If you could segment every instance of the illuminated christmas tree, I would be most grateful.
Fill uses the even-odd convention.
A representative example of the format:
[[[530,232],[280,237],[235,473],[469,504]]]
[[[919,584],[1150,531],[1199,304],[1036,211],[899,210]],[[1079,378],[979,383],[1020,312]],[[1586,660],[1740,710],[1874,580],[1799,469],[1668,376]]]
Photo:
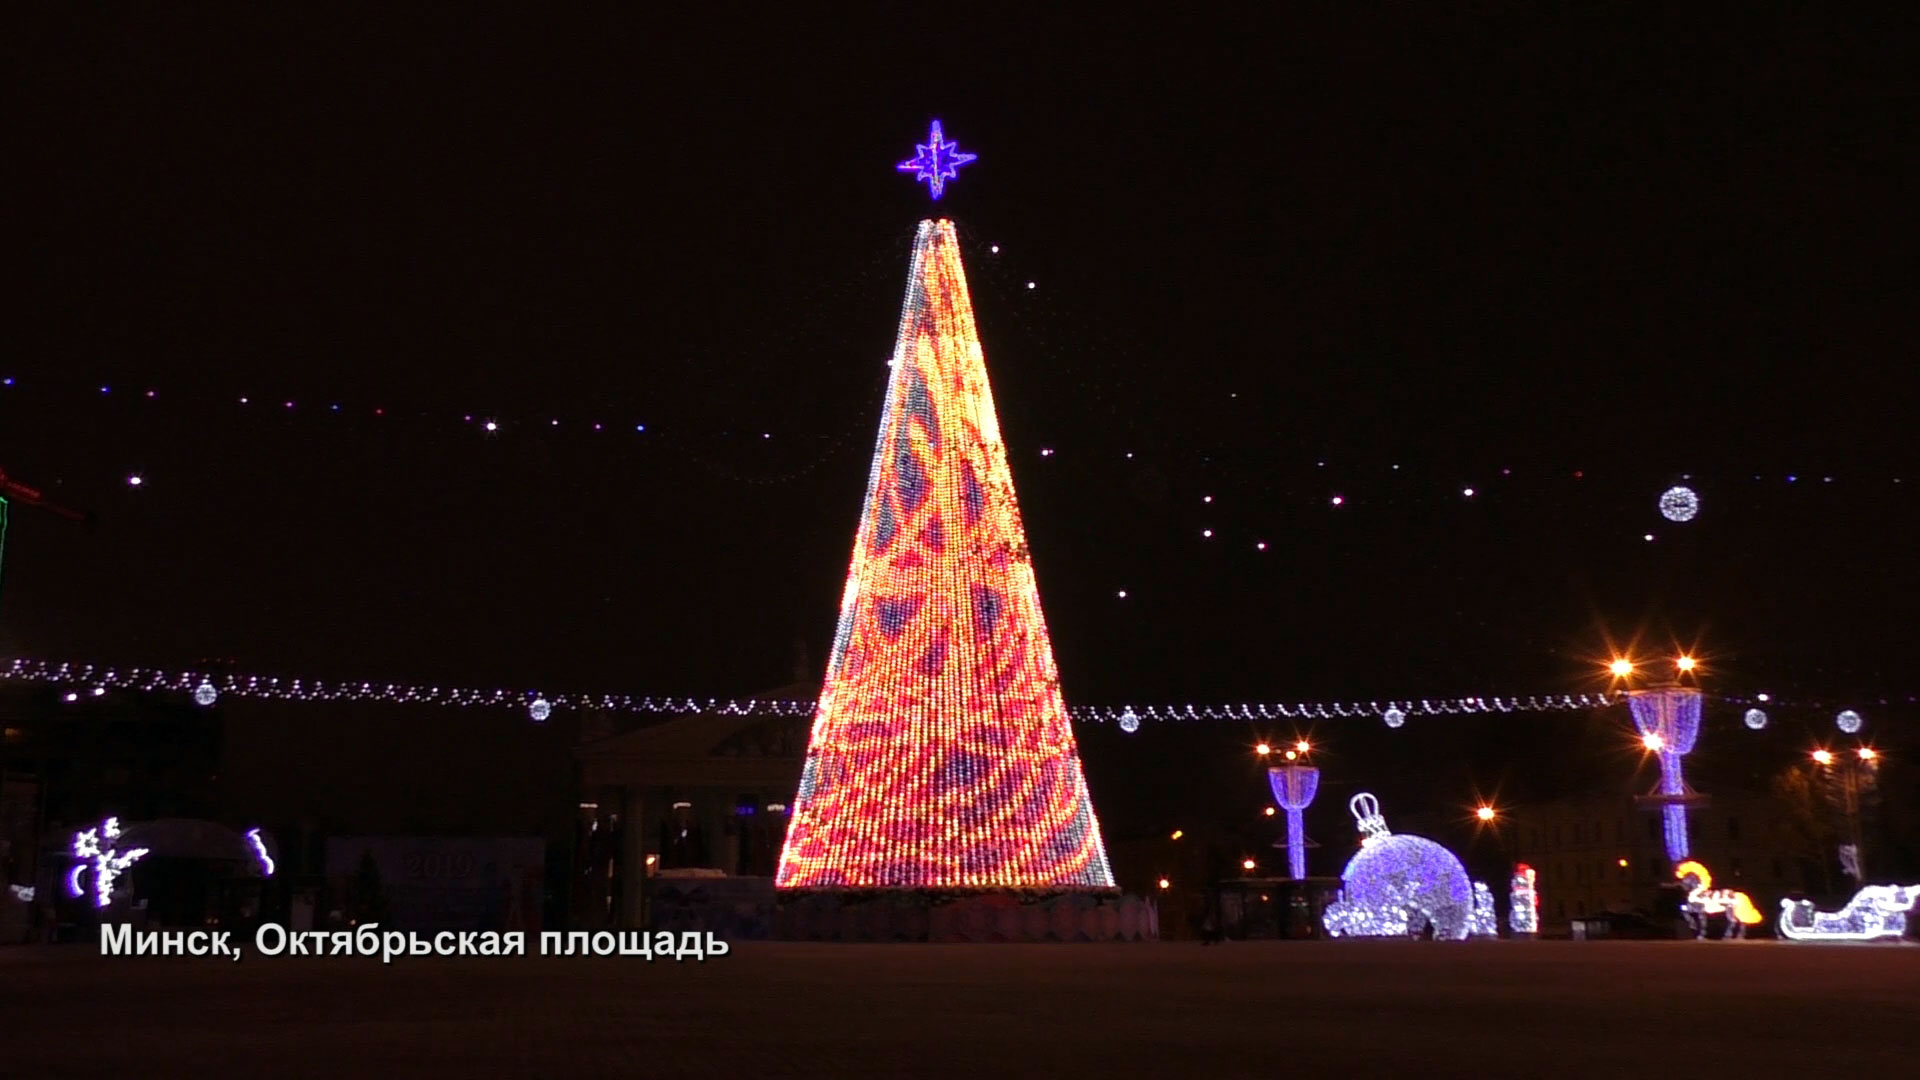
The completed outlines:
[[[786,889],[1110,889],[1115,886],[1059,685],[952,222],[928,220],[919,225],[876,450],[832,652],[776,883]]]

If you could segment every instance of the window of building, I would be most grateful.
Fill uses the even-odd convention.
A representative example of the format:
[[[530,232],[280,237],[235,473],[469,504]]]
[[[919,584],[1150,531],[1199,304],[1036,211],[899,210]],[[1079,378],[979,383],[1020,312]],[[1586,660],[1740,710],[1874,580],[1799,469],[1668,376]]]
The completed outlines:
[[[1784,868],[1781,860],[1776,857],[1771,860],[1771,868],[1772,878],[1776,881],[1782,881],[1785,877]]]
[[[1555,901],[1555,905],[1556,917],[1563,919],[1566,917],[1566,905],[1564,899]]]
[[[1739,841],[1741,833],[1739,819],[1730,817],[1726,821],[1727,831],[1727,836],[1730,841]]]
[[[1626,828],[1624,819],[1616,819],[1616,827],[1615,831],[1616,837],[1616,842],[1624,843],[1626,840]]]
[[[1556,824],[1552,830],[1552,843],[1554,848],[1558,849],[1561,843],[1561,833],[1560,826]]]
[[[1584,863],[1575,863],[1575,882],[1584,882]]]
[[[1738,858],[1734,858],[1730,860],[1730,866],[1732,874],[1737,877],[1741,876],[1743,869],[1742,860]]]
[[[1646,819],[1647,827],[1647,839],[1656,841],[1661,839],[1660,828],[1660,819],[1656,816],[1651,816]]]

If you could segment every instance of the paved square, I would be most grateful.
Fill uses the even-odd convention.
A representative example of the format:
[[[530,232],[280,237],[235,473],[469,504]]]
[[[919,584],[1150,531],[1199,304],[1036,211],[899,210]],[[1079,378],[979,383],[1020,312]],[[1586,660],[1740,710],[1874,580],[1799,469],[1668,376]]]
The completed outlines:
[[[1815,946],[1759,942],[1344,942],[1031,946],[738,944],[729,956],[702,964],[595,958],[404,958],[384,967],[378,960],[247,956],[241,961],[101,957],[93,947],[0,949],[0,1074],[16,1076],[750,1076],[1528,1076],[1912,1076],[1920,1031],[1920,949],[1908,946]]]

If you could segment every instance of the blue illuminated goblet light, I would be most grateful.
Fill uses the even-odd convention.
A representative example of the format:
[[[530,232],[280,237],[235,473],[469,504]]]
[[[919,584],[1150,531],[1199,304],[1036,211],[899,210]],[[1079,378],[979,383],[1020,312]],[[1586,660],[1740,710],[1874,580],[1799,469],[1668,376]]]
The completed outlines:
[[[1686,815],[1688,806],[1705,802],[1685,784],[1681,758],[1694,748],[1700,729],[1702,697],[1697,688],[1672,685],[1628,692],[1628,704],[1645,746],[1657,754],[1662,776],[1655,792],[1642,798],[1641,803],[1660,806],[1663,816],[1666,854],[1675,864],[1689,858],[1690,847]]]
[[[1287,847],[1290,876],[1297,880],[1306,878],[1306,839],[1304,835],[1303,813],[1317,795],[1319,772],[1316,767],[1296,763],[1277,767],[1270,767],[1268,771],[1271,790],[1279,806],[1285,811],[1287,819]]]

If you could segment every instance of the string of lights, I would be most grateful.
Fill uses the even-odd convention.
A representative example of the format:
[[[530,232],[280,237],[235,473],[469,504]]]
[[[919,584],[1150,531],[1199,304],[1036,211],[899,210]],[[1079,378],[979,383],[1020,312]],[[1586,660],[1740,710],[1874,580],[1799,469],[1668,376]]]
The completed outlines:
[[[195,670],[173,670],[14,658],[0,669],[0,681],[68,687],[70,703],[116,691],[182,695],[208,708],[224,697],[301,702],[363,702],[469,708],[519,708],[541,723],[558,710],[651,714],[811,717],[817,705],[813,699],[722,698],[592,692],[544,692],[533,689],[486,689],[359,680],[336,681]],[[1129,735],[1152,723],[1375,719],[1397,729],[1410,717],[1488,714],[1533,714],[1603,709],[1628,700],[1624,691],[1594,693],[1319,702],[1273,702],[1144,706],[1079,705],[1068,708],[1073,720],[1083,724],[1113,724]],[[1756,696],[1713,696],[1707,700],[1744,708],[1743,723],[1753,731],[1766,727],[1769,718],[1756,703],[1794,711],[1832,707],[1826,702],[1784,701],[1762,693]],[[1834,718],[1841,731],[1858,732],[1865,721],[1856,709],[1847,708]]]
[[[766,425],[751,431],[668,424],[640,416],[562,415],[463,408],[411,408],[394,405],[237,391],[227,395],[167,391],[151,386],[33,380],[0,375],[0,400],[39,396],[35,404],[44,406],[47,397],[63,397],[75,402],[195,403],[207,409],[222,408],[232,415],[261,414],[386,423],[424,422],[481,440],[498,441],[533,435],[548,439],[564,435],[677,449],[722,477],[752,483],[780,483],[808,474],[865,438],[854,426],[825,432],[810,422],[806,430]],[[1811,486],[1866,483],[1906,489],[1905,477],[1897,475],[1836,475],[1765,470],[1720,478],[1723,484],[1739,479],[1768,485]],[[794,460],[784,471],[766,475],[747,471],[697,447],[728,445],[761,447]],[[1660,515],[1673,524],[1690,521],[1701,511],[1702,501],[1695,489],[1682,484],[1654,492]],[[1365,477],[1341,473],[1355,488],[1334,484],[1323,500],[1332,511],[1365,504]],[[1518,471],[1508,467],[1493,471],[1487,482],[1533,474],[1577,481],[1589,478],[1587,469],[1543,468]],[[1444,488],[1444,492],[1469,503],[1498,494],[1486,484]],[[1085,452],[1062,453],[1062,448],[1049,443],[1031,451],[1040,458],[1068,462],[1084,458]],[[1149,456],[1133,449],[1102,449],[1101,454],[1119,453],[1124,460],[1146,463]],[[1318,458],[1298,464],[1332,474],[1339,463]],[[139,473],[128,474],[129,486],[142,486],[147,480]],[[1396,464],[1386,469],[1387,475],[1401,470]],[[1214,504],[1214,496],[1204,496],[1203,503]]]

